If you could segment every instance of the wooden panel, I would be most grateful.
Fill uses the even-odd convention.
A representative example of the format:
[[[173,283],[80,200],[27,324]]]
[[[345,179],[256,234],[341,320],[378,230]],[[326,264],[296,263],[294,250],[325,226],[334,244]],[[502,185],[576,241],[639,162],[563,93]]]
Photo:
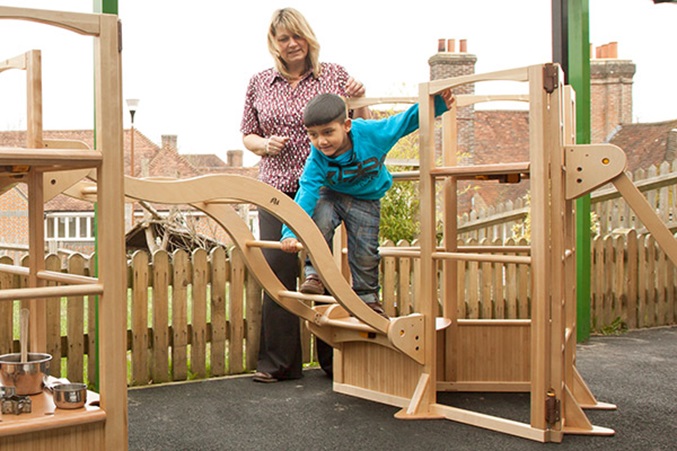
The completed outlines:
[[[0,355],[14,352],[13,351],[12,347],[13,339],[13,308],[14,302],[10,301],[6,301],[4,302],[0,302]],[[0,272],[0,290],[11,288],[14,288],[18,280],[15,280],[16,276],[4,272]],[[2,256],[0,259],[0,264],[12,264],[13,262],[10,256]]]
[[[41,301],[45,308],[46,318],[46,343],[45,352],[53,356],[50,364],[50,374],[57,377],[61,376],[61,357],[67,353],[61,349],[61,298],[52,298]],[[53,271],[61,271],[61,263],[60,259],[57,255],[51,254],[44,260],[44,268]],[[58,284],[53,282],[46,282],[44,286],[54,286]],[[31,322],[37,321],[32,312]]]
[[[251,272],[248,272],[246,278],[246,333],[245,337],[246,355],[245,370],[255,370],[258,362],[258,352],[260,344],[260,335],[262,308],[262,291],[260,286]]]
[[[363,342],[343,343],[342,356],[343,368],[341,381],[345,384],[396,396],[410,398],[413,394],[421,373],[422,367],[401,353],[382,346]]]
[[[132,304],[131,309],[132,355],[132,376],[131,385],[143,385],[147,384],[149,380],[148,351],[148,295],[149,273],[149,259],[148,254],[144,251],[136,251],[132,257]]]
[[[153,286],[152,304],[153,320],[152,318],[153,336],[153,341],[151,353],[151,363],[152,377],[154,382],[159,383],[170,381],[169,366],[169,295],[170,277],[171,273],[169,265],[169,257],[166,251],[156,251],[153,255],[152,282]]]
[[[230,328],[229,341],[229,374],[241,373],[243,369],[243,343],[244,337],[243,314],[244,279],[245,267],[241,252],[238,248],[234,248],[231,253],[230,258],[231,262],[230,295],[229,324]]]
[[[172,316],[172,330],[173,334],[172,349],[172,377],[174,381],[187,380],[187,355],[188,337],[187,314],[187,287],[189,283],[190,270],[188,257],[185,251],[181,250],[176,250],[173,255]]]
[[[221,376],[226,374],[225,359],[225,349],[227,332],[226,313],[226,288],[227,266],[225,250],[221,247],[211,250],[211,274],[210,278],[211,282],[211,345],[210,349],[211,371],[211,376]]]
[[[458,328],[458,353],[453,356],[456,368],[457,382],[466,382],[489,381],[500,383],[505,382],[528,382],[530,378],[530,323],[521,321],[512,325],[493,325],[491,321],[483,321],[482,324],[469,325],[461,322]]]
[[[207,254],[206,250],[202,249],[198,249],[193,252],[192,259],[193,265],[192,286],[191,355],[191,373],[200,378],[206,377],[206,360],[207,330],[206,324],[207,312],[207,295],[206,290],[208,269]]]
[[[66,351],[67,359],[67,378],[72,382],[83,382],[84,356],[84,316],[85,308],[83,296],[68,297],[67,306],[67,325],[68,347]],[[81,254],[75,254],[68,258],[68,272],[72,274],[85,275],[85,260]]]
[[[4,451],[39,451],[48,449],[75,450],[101,450],[105,449],[104,440],[104,428],[102,423],[96,424],[84,424],[84,425],[40,431],[5,437],[0,437],[0,448]]]

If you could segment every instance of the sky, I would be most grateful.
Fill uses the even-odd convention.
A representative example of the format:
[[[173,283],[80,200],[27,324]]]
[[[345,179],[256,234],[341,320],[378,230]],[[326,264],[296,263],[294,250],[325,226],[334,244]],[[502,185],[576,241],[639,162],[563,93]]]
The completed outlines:
[[[466,39],[468,52],[477,55],[476,73],[547,63],[552,60],[551,2],[544,0],[446,0],[418,0],[405,9],[389,0],[323,2],[315,0],[257,0],[226,2],[211,0],[117,0],[123,35],[122,67],[123,77],[123,99],[140,99],[133,125],[154,143],[161,144],[161,135],[177,135],[180,154],[216,154],[225,160],[227,150],[244,149],[239,129],[246,87],[250,76],[273,65],[266,43],[267,27],[274,9],[293,6],[305,15],[320,41],[320,60],[342,64],[352,76],[366,84],[367,96],[416,96],[418,83],[429,81],[428,59],[437,52],[438,39]],[[657,122],[677,118],[677,60],[674,56],[677,39],[677,4],[654,4],[652,0],[589,0],[590,20],[590,41],[594,48],[610,42],[618,42],[618,57],[635,62],[633,115],[636,122]],[[36,48],[42,50],[44,130],[93,129],[92,39],[49,26],[22,21],[4,20],[0,22],[0,61]],[[17,70],[0,72],[0,130],[26,130],[25,74]],[[93,12],[93,0],[0,0],[0,5],[80,12]],[[522,84],[506,82],[478,84],[476,93],[525,92]],[[259,159],[245,150],[245,165],[252,165]],[[125,107],[124,126],[129,129],[132,120]],[[516,108],[520,106],[488,104],[485,108]]]

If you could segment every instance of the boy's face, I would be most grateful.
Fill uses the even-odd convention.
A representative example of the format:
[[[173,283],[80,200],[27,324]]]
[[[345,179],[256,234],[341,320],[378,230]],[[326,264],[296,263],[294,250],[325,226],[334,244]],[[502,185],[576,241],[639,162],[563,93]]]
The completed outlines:
[[[344,121],[334,121],[327,124],[307,127],[307,133],[312,144],[327,157],[334,158],[348,151],[352,146],[349,136],[351,128],[351,120],[347,119]]]

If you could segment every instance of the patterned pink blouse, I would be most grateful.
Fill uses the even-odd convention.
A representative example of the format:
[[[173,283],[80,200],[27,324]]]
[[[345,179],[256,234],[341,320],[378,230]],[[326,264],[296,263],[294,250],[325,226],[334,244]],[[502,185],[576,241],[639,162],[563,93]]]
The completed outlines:
[[[259,165],[259,180],[287,193],[295,193],[298,188],[298,181],[310,150],[310,145],[303,122],[303,111],[307,103],[318,94],[331,93],[344,96],[346,84],[349,77],[347,72],[342,66],[331,63],[321,63],[321,77],[314,78],[311,71],[301,79],[295,88],[273,68],[262,71],[251,78],[247,89],[243,116],[240,130],[244,135],[255,134],[265,138],[273,135],[290,137],[285,147],[277,156],[262,156]]]

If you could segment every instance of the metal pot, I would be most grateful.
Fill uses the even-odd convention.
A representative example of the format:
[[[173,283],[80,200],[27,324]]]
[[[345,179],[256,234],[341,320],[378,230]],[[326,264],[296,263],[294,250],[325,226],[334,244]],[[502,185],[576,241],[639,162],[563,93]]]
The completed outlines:
[[[56,407],[63,409],[76,409],[84,406],[87,396],[87,391],[85,383],[69,383],[65,384],[55,384],[50,387],[53,394],[53,399]]]
[[[48,354],[38,353],[28,353],[28,357],[27,362],[21,363],[21,353],[15,353],[11,354],[5,354],[0,356],[0,382],[5,386],[11,386],[15,387],[17,395],[33,395],[42,392],[44,382],[47,377],[50,363],[52,356]]]

